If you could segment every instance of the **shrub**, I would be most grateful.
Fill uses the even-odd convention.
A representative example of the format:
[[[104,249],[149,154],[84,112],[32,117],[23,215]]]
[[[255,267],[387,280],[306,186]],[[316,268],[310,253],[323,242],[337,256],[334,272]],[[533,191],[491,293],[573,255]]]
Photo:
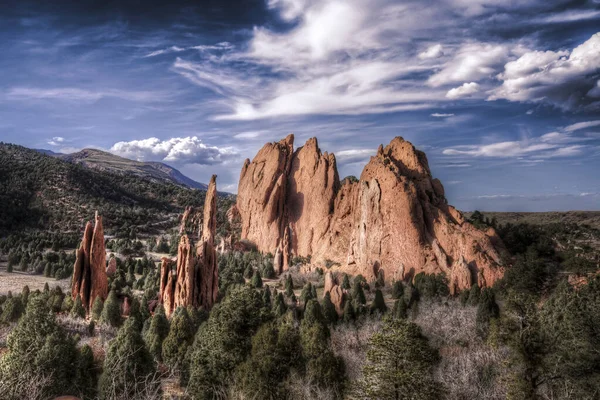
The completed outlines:
[[[294,289],[293,280],[290,274],[288,274],[285,283],[285,293],[287,297],[291,297],[294,293]]]
[[[121,314],[121,308],[119,300],[114,290],[111,290],[105,303],[102,312],[101,317],[101,321],[110,325],[114,327],[119,327],[122,321]]]
[[[408,307],[406,302],[404,298],[400,298],[395,301],[394,306],[392,312],[392,316],[395,318],[402,319],[406,319],[408,316]]]
[[[71,311],[71,315],[74,317],[85,318],[86,314],[85,308],[83,307],[80,296],[77,296],[70,311]]]
[[[303,288],[300,296],[300,300],[306,305],[310,300],[315,299],[316,299],[316,296],[314,296],[313,285],[309,282],[307,282]]]
[[[442,273],[436,275],[434,274],[425,274],[423,271],[415,276],[414,281],[414,285],[417,290],[422,297],[427,298],[431,298],[444,296],[448,296],[449,292],[448,285],[448,281],[446,275]]]
[[[104,303],[102,299],[98,296],[94,300],[92,308],[92,318],[97,321],[99,321],[101,317],[104,307]]]
[[[162,354],[163,342],[169,332],[169,323],[165,315],[163,304],[159,304],[156,309],[155,313],[151,320],[148,330],[145,334],[144,337],[146,344],[151,355],[158,360],[162,360]]]
[[[350,283],[349,276],[345,272],[343,278],[341,288],[345,290],[349,290],[351,288]]]
[[[404,294],[404,287],[401,281],[395,281],[392,286],[392,299],[400,299]]]
[[[481,295],[477,310],[477,315],[476,317],[478,334],[482,337],[487,337],[489,325],[491,319],[499,317],[499,308],[495,300],[494,290],[490,288],[485,288],[481,293]]]
[[[77,388],[79,382],[73,377],[73,365],[77,364],[78,356],[74,340],[67,336],[66,332],[56,321],[55,316],[51,313],[45,297],[40,295],[30,297],[26,312],[8,338],[7,343],[7,351],[0,365],[0,393],[3,398],[13,399],[22,398],[29,398],[30,393],[35,389],[41,398],[51,398],[64,394],[79,395]],[[20,379],[27,379],[23,383]]]
[[[388,319],[379,332],[374,334],[369,342],[366,360],[363,369],[363,377],[357,385],[357,394],[359,398],[386,399],[440,399],[440,391],[432,376],[432,368],[438,358],[436,351],[429,346],[426,338],[422,335],[419,327],[402,319]]]
[[[366,304],[366,298],[360,282],[355,279],[353,286],[351,295],[353,300],[355,304],[354,305],[355,309],[360,306]]]
[[[478,305],[481,291],[478,285],[473,285],[470,290],[469,293],[468,301],[469,305],[474,306]]]
[[[188,392],[195,399],[214,398],[216,394],[226,390],[230,384],[229,373],[244,361],[251,349],[251,338],[261,324],[268,318],[261,295],[258,291],[248,287],[232,288],[223,300],[213,308],[207,321],[200,326],[186,362],[189,367],[183,371],[182,376],[183,384],[189,377]]]
[[[323,301],[322,307],[325,320],[328,324],[335,324],[338,319],[338,315],[334,304],[332,303],[330,293],[326,291]]]
[[[260,272],[257,270],[256,269],[252,278],[251,283],[252,287],[257,288],[262,288],[263,286],[262,278]]]
[[[8,323],[17,321],[22,315],[25,309],[21,300],[20,296],[12,296],[9,291],[9,296],[6,301],[3,305],[2,310],[0,317],[0,321],[4,323]]]
[[[383,295],[380,289],[375,290],[375,296],[373,301],[370,307],[370,312],[373,313],[378,312],[382,314],[386,312],[387,310],[387,306],[383,297]]]
[[[169,331],[162,345],[162,359],[172,370],[179,370],[182,366],[186,354],[194,339],[194,327],[186,308],[178,307],[171,318]]]
[[[342,359],[334,355],[330,343],[330,332],[325,322],[319,303],[315,300],[309,300],[306,309],[304,318],[301,323],[301,335],[302,353],[306,363],[306,377],[321,387],[329,387],[339,392],[342,390],[344,378],[344,365]]]
[[[346,301],[344,307],[343,314],[343,318],[344,322],[349,323],[355,320],[356,316],[354,308],[351,301]]]
[[[236,381],[241,390],[248,398],[277,399],[289,398],[289,391],[286,384],[286,380],[291,370],[300,366],[301,349],[298,330],[290,318],[283,318],[279,324],[273,323],[265,323],[252,338],[252,349],[249,358],[236,369]]]
[[[130,398],[137,396],[145,398],[144,394],[160,392],[160,380],[156,379],[156,368],[153,360],[136,326],[134,319],[128,319],[124,325],[119,331],[117,336],[110,344],[104,362],[103,374],[101,375],[99,385],[101,399]]]

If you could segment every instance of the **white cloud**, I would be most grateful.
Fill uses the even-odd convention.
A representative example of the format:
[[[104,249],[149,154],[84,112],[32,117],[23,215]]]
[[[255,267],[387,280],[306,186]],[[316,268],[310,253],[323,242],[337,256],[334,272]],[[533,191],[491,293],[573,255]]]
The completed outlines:
[[[200,51],[215,50],[230,50],[236,47],[232,44],[228,42],[221,42],[214,45],[199,45],[191,47],[191,49],[200,50]]]
[[[157,50],[145,55],[144,58],[152,57],[160,55],[165,54],[176,52],[181,52],[186,50],[187,49],[176,46],[171,46],[171,47],[164,49]]]
[[[589,121],[576,123],[568,126],[564,128],[564,131],[569,132],[573,132],[579,130],[597,126],[600,126],[600,120],[597,120],[593,121]]]
[[[429,72],[432,66],[423,65],[406,39],[406,32],[426,29],[422,21],[435,20],[443,11],[428,7],[415,7],[390,0],[321,0],[273,0],[268,3],[285,21],[294,21],[294,27],[283,32],[277,32],[264,27],[255,27],[247,47],[230,52],[216,59],[205,59],[201,62],[177,59],[172,69],[197,85],[205,87],[223,96],[230,113],[216,115],[215,119],[244,120],[295,115],[324,114],[380,113],[430,108],[435,103],[444,100],[445,90],[425,89],[412,77],[416,74]]]
[[[148,91],[128,91],[115,89],[99,90],[95,91],[77,88],[66,87],[58,88],[13,87],[6,92],[8,99],[25,100],[41,100],[52,99],[68,101],[94,102],[106,97],[118,98],[130,101],[154,101],[161,98],[161,94]]]
[[[335,154],[336,158],[341,164],[362,163],[369,159],[372,155],[373,157],[376,153],[376,149],[349,149],[347,150],[337,151]]]
[[[154,160],[184,164],[197,164],[208,165],[221,164],[237,157],[237,153],[232,147],[224,147],[208,146],[195,136],[191,137],[173,138],[163,141],[154,137],[141,140],[125,141],[116,143],[111,147],[110,151],[121,156],[128,158],[133,158],[139,160]]]
[[[252,139],[257,138],[261,136],[266,132],[264,131],[245,131],[247,132],[242,132],[235,135],[234,134],[234,138],[241,139]]]
[[[418,54],[418,58],[422,60],[433,59],[441,57],[444,55],[443,48],[441,44],[437,44],[429,47],[424,51]]]
[[[453,83],[469,81],[476,81],[480,79],[493,76],[507,61],[511,52],[507,45],[480,43],[469,43],[463,45],[457,50],[452,59],[445,64],[441,71],[431,76],[428,81],[431,86],[436,87]]]
[[[441,118],[452,117],[456,114],[450,113],[432,113],[431,116],[437,118]]]
[[[587,94],[588,97],[593,98],[600,98],[600,81],[599,79],[596,83],[596,87],[595,85]]]
[[[508,141],[484,145],[476,145],[460,146],[443,150],[443,154],[448,155],[465,155],[481,157],[513,157],[526,155],[533,152],[538,152],[544,150],[554,149],[556,147],[550,144],[536,143],[531,143],[516,141]]]
[[[562,12],[553,14],[539,18],[535,19],[534,22],[545,23],[559,23],[579,21],[586,20],[595,19],[600,17],[600,11],[596,10],[568,10]]]
[[[55,136],[57,137],[54,137],[50,140],[46,143],[52,146],[59,146],[64,144],[65,140],[63,137]]]
[[[589,103],[593,100],[586,97],[596,84],[597,77],[592,77],[600,71],[600,33],[596,33],[585,42],[575,48],[570,52],[566,50],[558,51],[534,51],[523,54],[519,59],[507,63],[503,72],[498,77],[503,81],[502,85],[493,91],[490,100],[503,99],[524,102],[547,102],[563,109],[572,109]]]
[[[465,83],[458,87],[449,90],[446,94],[446,98],[451,99],[458,99],[464,97],[470,96],[478,92],[480,88],[479,84],[473,82]]]
[[[518,141],[507,141],[481,145],[471,145],[457,146],[450,148],[444,149],[442,153],[449,156],[465,156],[499,158],[514,158],[522,162],[529,163],[537,163],[545,159],[561,157],[569,157],[582,154],[588,146],[574,143],[590,140],[590,138],[584,138],[571,136],[568,132],[550,132],[539,137],[531,139],[526,139]]]

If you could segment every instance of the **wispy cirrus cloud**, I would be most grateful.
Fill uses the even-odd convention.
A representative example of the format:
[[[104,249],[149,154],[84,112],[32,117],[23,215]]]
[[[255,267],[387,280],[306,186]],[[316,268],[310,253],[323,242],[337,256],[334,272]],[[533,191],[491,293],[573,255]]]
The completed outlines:
[[[444,149],[442,153],[448,156],[461,156],[499,158],[516,158],[524,162],[539,162],[539,160],[554,158],[578,156],[584,153],[590,147],[585,142],[593,140],[593,138],[573,135],[574,131],[590,126],[596,126],[592,123],[599,121],[591,121],[571,125],[566,127],[561,130],[544,134],[538,137],[519,140],[517,141],[507,141],[478,145],[462,145]]]
[[[145,102],[156,101],[160,99],[164,99],[164,93],[160,93],[149,91],[133,91],[119,89],[95,90],[91,90],[72,87],[47,88],[33,87],[14,87],[5,92],[5,97],[11,100],[56,100],[71,101],[94,102],[107,97],[117,98],[130,101]]]

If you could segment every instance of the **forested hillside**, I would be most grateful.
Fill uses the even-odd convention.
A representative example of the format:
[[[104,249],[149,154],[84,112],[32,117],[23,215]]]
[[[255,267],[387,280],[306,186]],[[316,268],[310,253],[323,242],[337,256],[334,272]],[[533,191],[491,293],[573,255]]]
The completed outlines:
[[[80,229],[84,220],[89,219],[96,209],[103,215],[108,227],[115,223],[143,227],[157,221],[166,214],[178,215],[186,205],[201,206],[203,202],[204,192],[165,182],[151,181],[134,175],[113,173],[108,171],[98,171],[64,161],[18,145],[0,143],[0,225],[0,233],[26,227],[65,231]]]

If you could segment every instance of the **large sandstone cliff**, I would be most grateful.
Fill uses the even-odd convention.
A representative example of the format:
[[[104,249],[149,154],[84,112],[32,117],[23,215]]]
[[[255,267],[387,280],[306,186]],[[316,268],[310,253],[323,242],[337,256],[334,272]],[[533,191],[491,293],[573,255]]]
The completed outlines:
[[[106,256],[102,221],[102,217],[96,213],[95,218],[95,224],[93,227],[91,222],[87,222],[82,240],[79,248],[76,252],[76,259],[73,272],[71,293],[74,300],[80,296],[83,306],[89,311],[98,295],[103,301],[107,298],[108,292],[108,281],[106,273]]]
[[[504,246],[493,230],[482,232],[464,220],[460,212],[447,204],[441,182],[432,178],[425,154],[400,137],[396,137],[385,147],[381,146],[365,167],[358,182],[346,181],[340,184],[334,155],[320,152],[316,138],[309,139],[303,147],[293,151],[293,134],[281,141],[265,145],[251,162],[247,159],[241,171],[237,205],[242,221],[242,238],[254,242],[260,251],[273,253],[280,272],[288,268],[291,258],[295,256],[311,257],[315,263],[328,261],[339,264],[344,271],[373,278],[382,270],[386,279],[410,279],[417,273],[446,273],[450,283],[451,292],[461,290],[476,282],[483,286],[491,285],[504,274],[500,254]]]
[[[194,236],[199,236],[194,229],[194,234],[186,235],[185,224],[183,224],[176,263],[163,257],[161,267],[159,301],[163,303],[167,317],[179,306],[186,307],[190,305],[197,307],[202,307],[209,310],[216,301],[218,292],[218,275],[217,254],[215,241],[217,208],[216,201],[217,194],[216,187],[216,175],[213,175],[208,186],[204,207],[200,236],[198,241],[194,241]],[[187,209],[185,214],[190,215]]]

